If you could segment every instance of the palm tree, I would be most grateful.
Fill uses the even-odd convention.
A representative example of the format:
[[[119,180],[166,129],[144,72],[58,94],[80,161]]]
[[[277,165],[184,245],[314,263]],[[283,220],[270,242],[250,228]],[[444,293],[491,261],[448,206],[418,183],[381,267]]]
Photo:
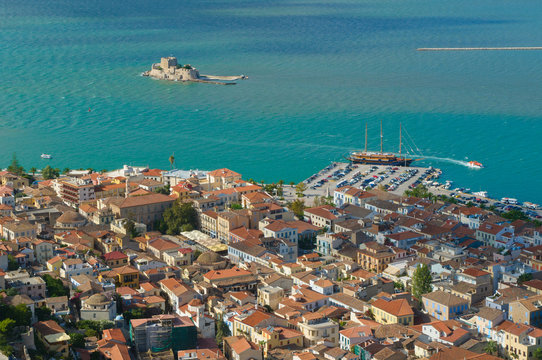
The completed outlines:
[[[484,351],[487,353],[492,355],[497,353],[498,351],[498,346],[496,342],[494,341],[489,341],[484,348]]]
[[[173,153],[169,158],[169,161],[172,169],[173,169],[175,162],[175,158]]]
[[[64,167],[63,174],[68,174],[70,171],[70,169],[66,167],[65,169]]]
[[[277,185],[280,187],[282,187],[284,184],[284,179],[283,181],[282,179],[278,181]]]
[[[30,171],[32,174],[33,177],[37,171],[38,170],[34,167],[32,167],[31,166]]]

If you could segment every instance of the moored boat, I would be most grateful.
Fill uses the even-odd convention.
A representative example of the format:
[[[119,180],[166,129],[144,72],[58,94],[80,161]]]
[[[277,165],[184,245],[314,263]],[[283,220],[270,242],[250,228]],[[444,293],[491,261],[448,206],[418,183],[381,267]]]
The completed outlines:
[[[380,132],[380,152],[373,152],[367,151],[367,123],[365,129],[365,149],[362,151],[354,151],[350,153],[347,159],[353,163],[360,164],[379,165],[402,166],[410,166],[415,159],[407,158],[401,155],[402,144],[401,127],[400,125],[400,131],[399,154],[387,153],[383,152],[382,122],[381,121]]]
[[[480,191],[476,192],[473,192],[473,195],[485,198],[489,197],[488,196],[488,192],[486,191]]]
[[[43,159],[51,159],[53,158],[52,155],[43,153],[41,155],[42,160]]]

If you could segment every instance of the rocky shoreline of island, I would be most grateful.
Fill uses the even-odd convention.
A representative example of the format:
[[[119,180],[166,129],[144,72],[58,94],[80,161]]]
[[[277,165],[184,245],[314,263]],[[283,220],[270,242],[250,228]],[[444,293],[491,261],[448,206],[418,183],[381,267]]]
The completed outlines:
[[[183,65],[179,64],[176,57],[162,57],[160,63],[154,63],[150,70],[146,71],[141,75],[161,80],[205,83],[221,85],[235,85],[237,80],[245,80],[249,77],[245,75],[224,76],[200,74],[198,69],[189,64]]]

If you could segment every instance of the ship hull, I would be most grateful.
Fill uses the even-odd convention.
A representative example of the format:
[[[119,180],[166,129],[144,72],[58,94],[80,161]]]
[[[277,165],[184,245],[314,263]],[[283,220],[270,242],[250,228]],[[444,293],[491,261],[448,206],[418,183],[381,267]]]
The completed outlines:
[[[355,164],[379,165],[400,166],[410,166],[414,159],[395,158],[389,159],[391,158],[385,159],[377,159],[357,158],[349,157],[348,160]]]

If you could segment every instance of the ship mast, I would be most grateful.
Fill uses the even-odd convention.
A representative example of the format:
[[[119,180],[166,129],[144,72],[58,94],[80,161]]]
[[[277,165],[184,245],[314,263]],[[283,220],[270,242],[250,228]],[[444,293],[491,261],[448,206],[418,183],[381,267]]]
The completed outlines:
[[[366,125],[365,128],[365,145],[364,152],[367,152],[367,123],[364,125]]]
[[[381,119],[380,130],[380,153],[383,153],[383,138],[382,125],[382,121]]]
[[[402,143],[402,128],[401,124],[402,125],[400,122],[400,127],[399,140],[399,155],[401,155]]]

